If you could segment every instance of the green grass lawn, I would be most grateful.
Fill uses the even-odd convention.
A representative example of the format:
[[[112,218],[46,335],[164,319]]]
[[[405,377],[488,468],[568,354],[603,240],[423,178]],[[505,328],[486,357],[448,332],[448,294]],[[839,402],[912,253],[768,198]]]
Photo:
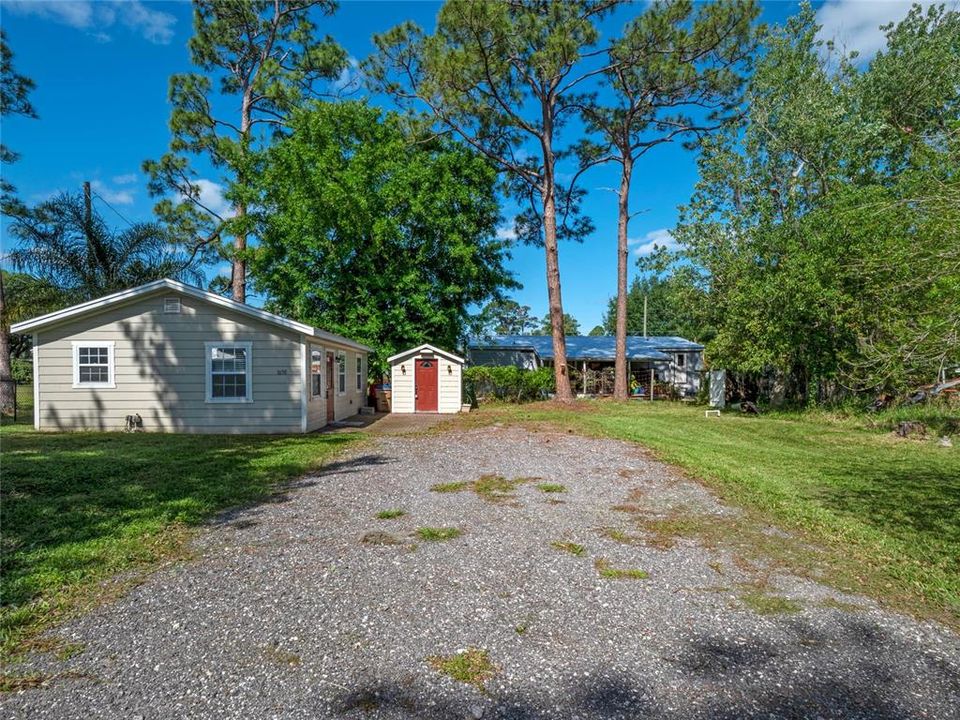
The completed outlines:
[[[883,431],[868,428],[864,417],[834,417],[821,413],[754,417],[726,413],[720,418],[704,418],[703,409],[672,403],[616,403],[608,401],[585,401],[568,410],[553,404],[487,407],[462,419],[468,423],[501,422],[558,426],[586,434],[628,440],[650,448],[660,459],[680,466],[712,487],[724,501],[745,508],[756,526],[770,523],[795,532],[805,541],[816,543],[818,552],[784,559],[792,568],[844,588],[861,591],[894,606],[960,627],[960,447],[940,448],[934,440],[903,440]],[[767,542],[767,550],[777,554],[777,543]]]
[[[10,425],[0,430],[2,562],[2,607],[0,611],[0,649],[7,658],[27,648],[40,631],[51,624],[120,591],[165,560],[184,556],[192,527],[233,506],[272,499],[280,483],[316,468],[359,435],[333,434],[299,436],[217,436],[99,433],[37,433],[30,426]]]

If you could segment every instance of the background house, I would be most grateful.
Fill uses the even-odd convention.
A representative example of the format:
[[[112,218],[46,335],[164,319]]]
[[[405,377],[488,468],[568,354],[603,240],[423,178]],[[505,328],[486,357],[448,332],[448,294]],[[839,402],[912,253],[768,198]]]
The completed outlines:
[[[127,416],[140,415],[144,430],[210,433],[305,433],[357,413],[366,400],[368,347],[343,337],[166,278],[13,325],[12,332],[33,334],[35,427],[42,430],[116,430],[125,428]]]
[[[627,356],[631,376],[641,385],[648,385],[652,369],[656,381],[676,386],[682,394],[692,395],[699,391],[703,366],[703,345],[682,338],[670,336],[627,336]],[[525,368],[552,367],[554,363],[552,337],[548,335],[499,335],[485,338],[474,338],[468,344],[468,360],[471,365],[514,365]],[[602,395],[612,393],[612,375],[615,359],[615,336],[566,336],[567,363],[580,386],[573,389],[581,393]]]

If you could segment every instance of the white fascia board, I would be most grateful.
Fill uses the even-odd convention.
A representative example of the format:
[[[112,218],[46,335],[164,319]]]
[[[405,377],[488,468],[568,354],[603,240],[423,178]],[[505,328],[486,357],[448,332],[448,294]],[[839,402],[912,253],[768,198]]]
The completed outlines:
[[[428,351],[440,356],[461,364],[465,364],[465,360],[459,356],[426,343],[421,345],[396,354],[388,358],[386,362],[391,363],[395,361],[424,351]]]

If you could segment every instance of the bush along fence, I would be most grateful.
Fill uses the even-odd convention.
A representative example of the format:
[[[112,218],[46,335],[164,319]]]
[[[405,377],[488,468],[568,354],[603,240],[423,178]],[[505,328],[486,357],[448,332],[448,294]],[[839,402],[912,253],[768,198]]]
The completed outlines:
[[[552,368],[541,368],[533,370],[523,369],[513,366],[477,366],[464,369],[464,396],[471,405],[476,405],[479,400],[496,400],[515,403],[529,402],[546,399],[554,390],[554,378]]]

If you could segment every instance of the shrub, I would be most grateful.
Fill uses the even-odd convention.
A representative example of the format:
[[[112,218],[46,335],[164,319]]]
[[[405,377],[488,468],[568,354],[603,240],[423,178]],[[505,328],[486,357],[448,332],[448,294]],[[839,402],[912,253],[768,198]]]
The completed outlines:
[[[509,402],[520,403],[546,399],[549,393],[554,392],[554,377],[552,368],[542,368],[531,370],[510,366],[475,366],[464,370],[465,394],[473,402],[480,399],[492,399]]]
[[[33,369],[31,360],[23,358],[11,358],[11,376],[13,380],[19,384],[31,384],[33,380]]]

